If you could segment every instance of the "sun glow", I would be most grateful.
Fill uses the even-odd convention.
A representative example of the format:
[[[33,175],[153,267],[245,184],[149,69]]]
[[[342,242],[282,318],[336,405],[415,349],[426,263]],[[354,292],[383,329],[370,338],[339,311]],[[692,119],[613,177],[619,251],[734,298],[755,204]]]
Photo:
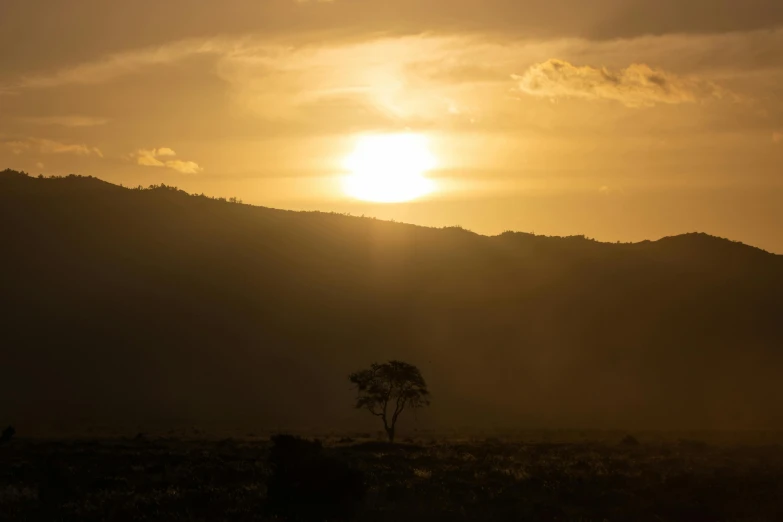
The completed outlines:
[[[343,178],[343,187],[346,194],[360,200],[382,203],[392,203],[410,201],[434,192],[437,188],[435,182],[425,177],[426,173],[437,165],[437,159],[430,151],[426,136],[415,134],[390,134],[384,135],[363,136],[359,139],[354,150],[345,160],[344,166],[351,174]]]

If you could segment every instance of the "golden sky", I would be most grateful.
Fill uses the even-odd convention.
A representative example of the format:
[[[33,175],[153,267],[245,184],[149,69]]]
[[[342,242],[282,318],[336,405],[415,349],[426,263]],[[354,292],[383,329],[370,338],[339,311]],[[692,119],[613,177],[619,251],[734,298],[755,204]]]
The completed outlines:
[[[491,235],[509,229],[551,235],[583,234],[604,241],[635,241],[700,230],[783,253],[783,2],[776,0],[300,0],[114,0],[1,0],[0,13],[0,166],[48,175],[78,173],[132,186],[162,183],[213,196],[236,196],[248,203],[285,208],[349,212],[428,225],[458,225]],[[434,192],[404,204],[381,204],[356,200],[341,187],[347,161],[364,135],[423,136],[437,162],[426,176],[438,186]]]

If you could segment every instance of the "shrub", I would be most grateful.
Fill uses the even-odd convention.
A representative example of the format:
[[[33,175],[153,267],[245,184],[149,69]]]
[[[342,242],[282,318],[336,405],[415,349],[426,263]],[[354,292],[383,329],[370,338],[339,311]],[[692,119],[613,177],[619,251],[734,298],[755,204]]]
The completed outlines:
[[[311,441],[288,435],[277,435],[272,438],[273,446],[270,452],[269,461],[272,473],[267,484],[267,498],[269,510],[287,519],[304,521],[317,520],[346,520],[352,517],[360,501],[364,498],[365,490],[363,474],[346,463],[325,453],[320,441]]]
[[[620,443],[622,446],[631,447],[635,447],[640,445],[640,443],[637,438],[631,435],[626,435],[622,440]]]
[[[16,431],[13,426],[9,426],[4,430],[3,431],[1,436],[0,434],[0,444],[10,442],[10,441],[16,433]]]

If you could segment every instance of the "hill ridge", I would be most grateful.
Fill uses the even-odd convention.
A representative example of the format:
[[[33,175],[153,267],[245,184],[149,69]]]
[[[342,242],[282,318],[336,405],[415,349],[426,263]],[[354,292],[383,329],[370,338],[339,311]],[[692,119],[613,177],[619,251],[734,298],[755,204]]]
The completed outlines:
[[[0,173],[0,182],[7,181],[19,181],[20,179],[50,181],[81,182],[93,182],[98,187],[106,189],[140,190],[144,191],[161,190],[184,196],[196,198],[204,198],[218,202],[227,202],[245,205],[252,208],[270,211],[290,212],[330,216],[334,215],[357,219],[361,219],[377,221],[399,225],[418,227],[435,230],[458,230],[478,236],[490,238],[509,237],[519,237],[537,239],[570,240],[583,240],[597,243],[603,245],[642,245],[650,243],[657,243],[688,239],[705,240],[703,239],[716,240],[741,246],[771,255],[779,255],[740,241],[701,232],[687,232],[671,236],[665,236],[658,239],[648,239],[636,242],[622,242],[601,241],[579,234],[568,236],[551,236],[511,230],[507,230],[495,235],[483,234],[458,226],[436,227],[411,223],[380,219],[370,216],[358,216],[318,210],[310,211],[298,211],[252,204],[247,204],[235,198],[210,197],[203,194],[193,194],[173,186],[157,185],[130,187],[114,184],[96,177],[72,174],[64,176],[43,177],[45,176],[33,177],[24,172],[7,169]]]
[[[251,422],[259,428],[373,428],[372,420],[354,411],[346,375],[375,361],[402,359],[420,367],[433,394],[433,406],[418,419],[420,428],[474,425],[531,428],[783,428],[781,374],[783,367],[783,257],[699,233],[634,244],[601,243],[583,238],[553,238],[516,233],[484,236],[456,228],[438,229],[335,214],[289,211],[211,200],[171,188],[137,191],[86,178],[32,179],[6,173],[0,176],[0,225],[3,239],[0,278],[4,307],[0,344],[0,424],[160,422],[221,423]]]

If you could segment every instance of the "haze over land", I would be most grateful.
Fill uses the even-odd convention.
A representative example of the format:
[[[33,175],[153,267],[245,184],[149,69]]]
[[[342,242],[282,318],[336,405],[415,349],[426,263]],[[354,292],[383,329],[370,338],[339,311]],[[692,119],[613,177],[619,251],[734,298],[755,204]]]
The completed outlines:
[[[437,229],[336,214],[283,211],[188,195],[173,188],[127,189],[91,178],[38,179],[10,171],[0,174],[0,224],[3,240],[0,280],[5,307],[0,342],[0,412],[28,425],[57,419],[73,423],[170,422],[252,423],[264,427],[352,428],[363,425],[364,415],[350,411],[353,398],[345,376],[375,360],[404,359],[421,367],[433,394],[433,407],[407,428],[468,426],[638,428],[783,428],[779,379],[783,366],[783,257],[738,243],[702,234],[690,234],[633,244],[606,244],[579,237],[559,238],[509,232],[492,238],[457,228]]]
[[[167,422],[249,419],[261,425],[340,427],[365,423],[352,410],[346,375],[377,360],[400,359],[420,366],[435,396],[420,426],[645,427],[783,427],[778,377],[783,369],[783,275],[783,4],[778,0],[248,0],[202,1],[2,0],[0,6],[0,165],[32,174],[3,173],[0,190],[3,246],[0,265],[6,309],[0,401],[12,415],[35,419],[161,419]]]

